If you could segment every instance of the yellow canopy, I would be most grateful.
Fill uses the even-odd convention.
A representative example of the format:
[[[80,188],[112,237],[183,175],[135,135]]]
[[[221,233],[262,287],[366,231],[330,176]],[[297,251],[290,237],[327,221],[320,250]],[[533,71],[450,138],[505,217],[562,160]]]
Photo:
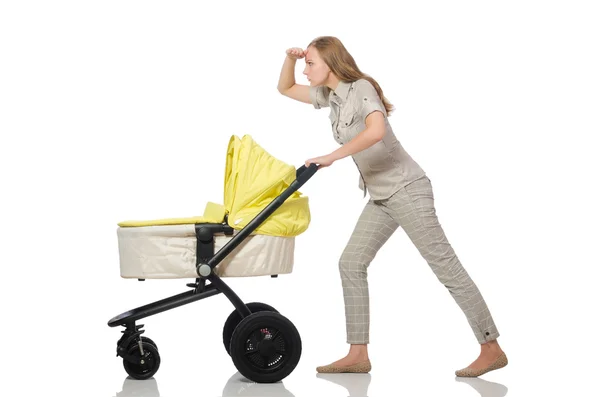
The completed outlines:
[[[250,135],[244,135],[242,139],[234,135],[230,139],[227,150],[224,187],[224,206],[209,202],[206,207],[204,215],[187,218],[176,218],[145,221],[129,221],[118,223],[122,227],[202,223],[221,223],[224,219],[225,214],[228,214],[228,223],[232,228],[240,230],[259,214],[266,206],[290,186],[296,178],[296,170],[294,166],[286,164],[272,156],[256,143]],[[294,191],[286,201],[271,214],[252,234],[259,234],[290,237],[299,235],[307,229],[311,220],[308,202],[308,198],[298,191]]]

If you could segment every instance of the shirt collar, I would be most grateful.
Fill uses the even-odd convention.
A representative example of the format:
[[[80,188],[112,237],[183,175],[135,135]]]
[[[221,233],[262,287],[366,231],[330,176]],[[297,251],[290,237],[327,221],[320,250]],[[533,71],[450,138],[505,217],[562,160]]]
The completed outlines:
[[[335,90],[331,91],[330,95],[336,94],[342,101],[346,101],[352,82],[348,82],[340,81],[337,86]]]

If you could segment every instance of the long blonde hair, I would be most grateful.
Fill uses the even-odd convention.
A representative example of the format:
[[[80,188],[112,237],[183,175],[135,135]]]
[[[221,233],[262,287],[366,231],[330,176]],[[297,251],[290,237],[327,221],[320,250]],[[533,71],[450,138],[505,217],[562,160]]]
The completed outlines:
[[[373,85],[385,107],[388,115],[394,110],[393,106],[385,97],[381,88],[375,79],[370,76],[363,73],[358,67],[354,59],[350,54],[342,43],[338,38],[331,36],[321,36],[313,40],[307,47],[314,46],[318,51],[321,57],[328,66],[341,81],[348,82],[353,82],[360,79],[366,79]]]

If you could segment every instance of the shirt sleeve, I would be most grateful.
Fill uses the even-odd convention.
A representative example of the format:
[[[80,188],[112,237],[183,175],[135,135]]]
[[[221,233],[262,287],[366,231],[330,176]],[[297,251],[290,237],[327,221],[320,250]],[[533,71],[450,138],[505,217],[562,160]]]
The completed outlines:
[[[328,90],[326,90],[324,86],[309,86],[309,92],[311,101],[313,105],[317,110],[323,107],[329,107]]]
[[[361,80],[355,85],[357,90],[356,97],[359,102],[358,104],[359,114],[363,121],[366,121],[367,116],[374,111],[379,111],[383,113],[384,117],[387,117],[387,112],[383,103],[373,85],[368,80]]]

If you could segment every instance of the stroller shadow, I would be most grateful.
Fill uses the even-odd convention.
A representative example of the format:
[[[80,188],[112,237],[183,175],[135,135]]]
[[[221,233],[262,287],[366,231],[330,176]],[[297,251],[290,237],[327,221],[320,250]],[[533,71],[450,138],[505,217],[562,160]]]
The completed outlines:
[[[238,371],[230,377],[225,386],[222,393],[222,397],[235,397],[239,396],[250,397],[295,397],[293,393],[286,389],[282,382],[270,383],[257,383],[249,380],[243,376]]]
[[[286,389],[282,382],[267,384],[255,383],[244,377],[237,371],[227,382],[222,393],[222,397],[249,397],[253,396],[270,397],[295,397],[293,393]],[[371,380],[371,374],[320,374],[316,377],[346,388],[349,397],[368,397],[368,390]],[[116,397],[160,397],[156,378],[141,381],[127,377],[124,381],[121,391],[116,393]],[[503,397],[508,393],[508,388],[502,384],[487,381],[480,378],[467,378],[455,377],[456,382],[465,383],[469,385],[478,392],[481,397]]]
[[[282,382],[264,384],[252,382],[243,376],[238,372],[231,376],[224,387],[222,394],[223,397],[287,397],[295,397],[294,394],[287,390]],[[124,381],[121,392],[117,392],[116,397],[160,397],[156,379],[152,378],[142,381],[127,377]]]
[[[334,374],[328,373],[317,373],[317,378],[326,380],[346,388],[349,397],[368,397],[368,390],[371,380],[371,374],[367,373],[338,373]]]
[[[455,377],[457,382],[469,384],[474,389],[479,393],[481,397],[503,397],[508,393],[508,388],[502,384],[492,382],[479,378],[469,378]]]
[[[121,392],[116,392],[116,397],[160,397],[157,384],[156,379],[152,378],[145,380],[137,380],[130,377],[127,377],[124,381]]]

